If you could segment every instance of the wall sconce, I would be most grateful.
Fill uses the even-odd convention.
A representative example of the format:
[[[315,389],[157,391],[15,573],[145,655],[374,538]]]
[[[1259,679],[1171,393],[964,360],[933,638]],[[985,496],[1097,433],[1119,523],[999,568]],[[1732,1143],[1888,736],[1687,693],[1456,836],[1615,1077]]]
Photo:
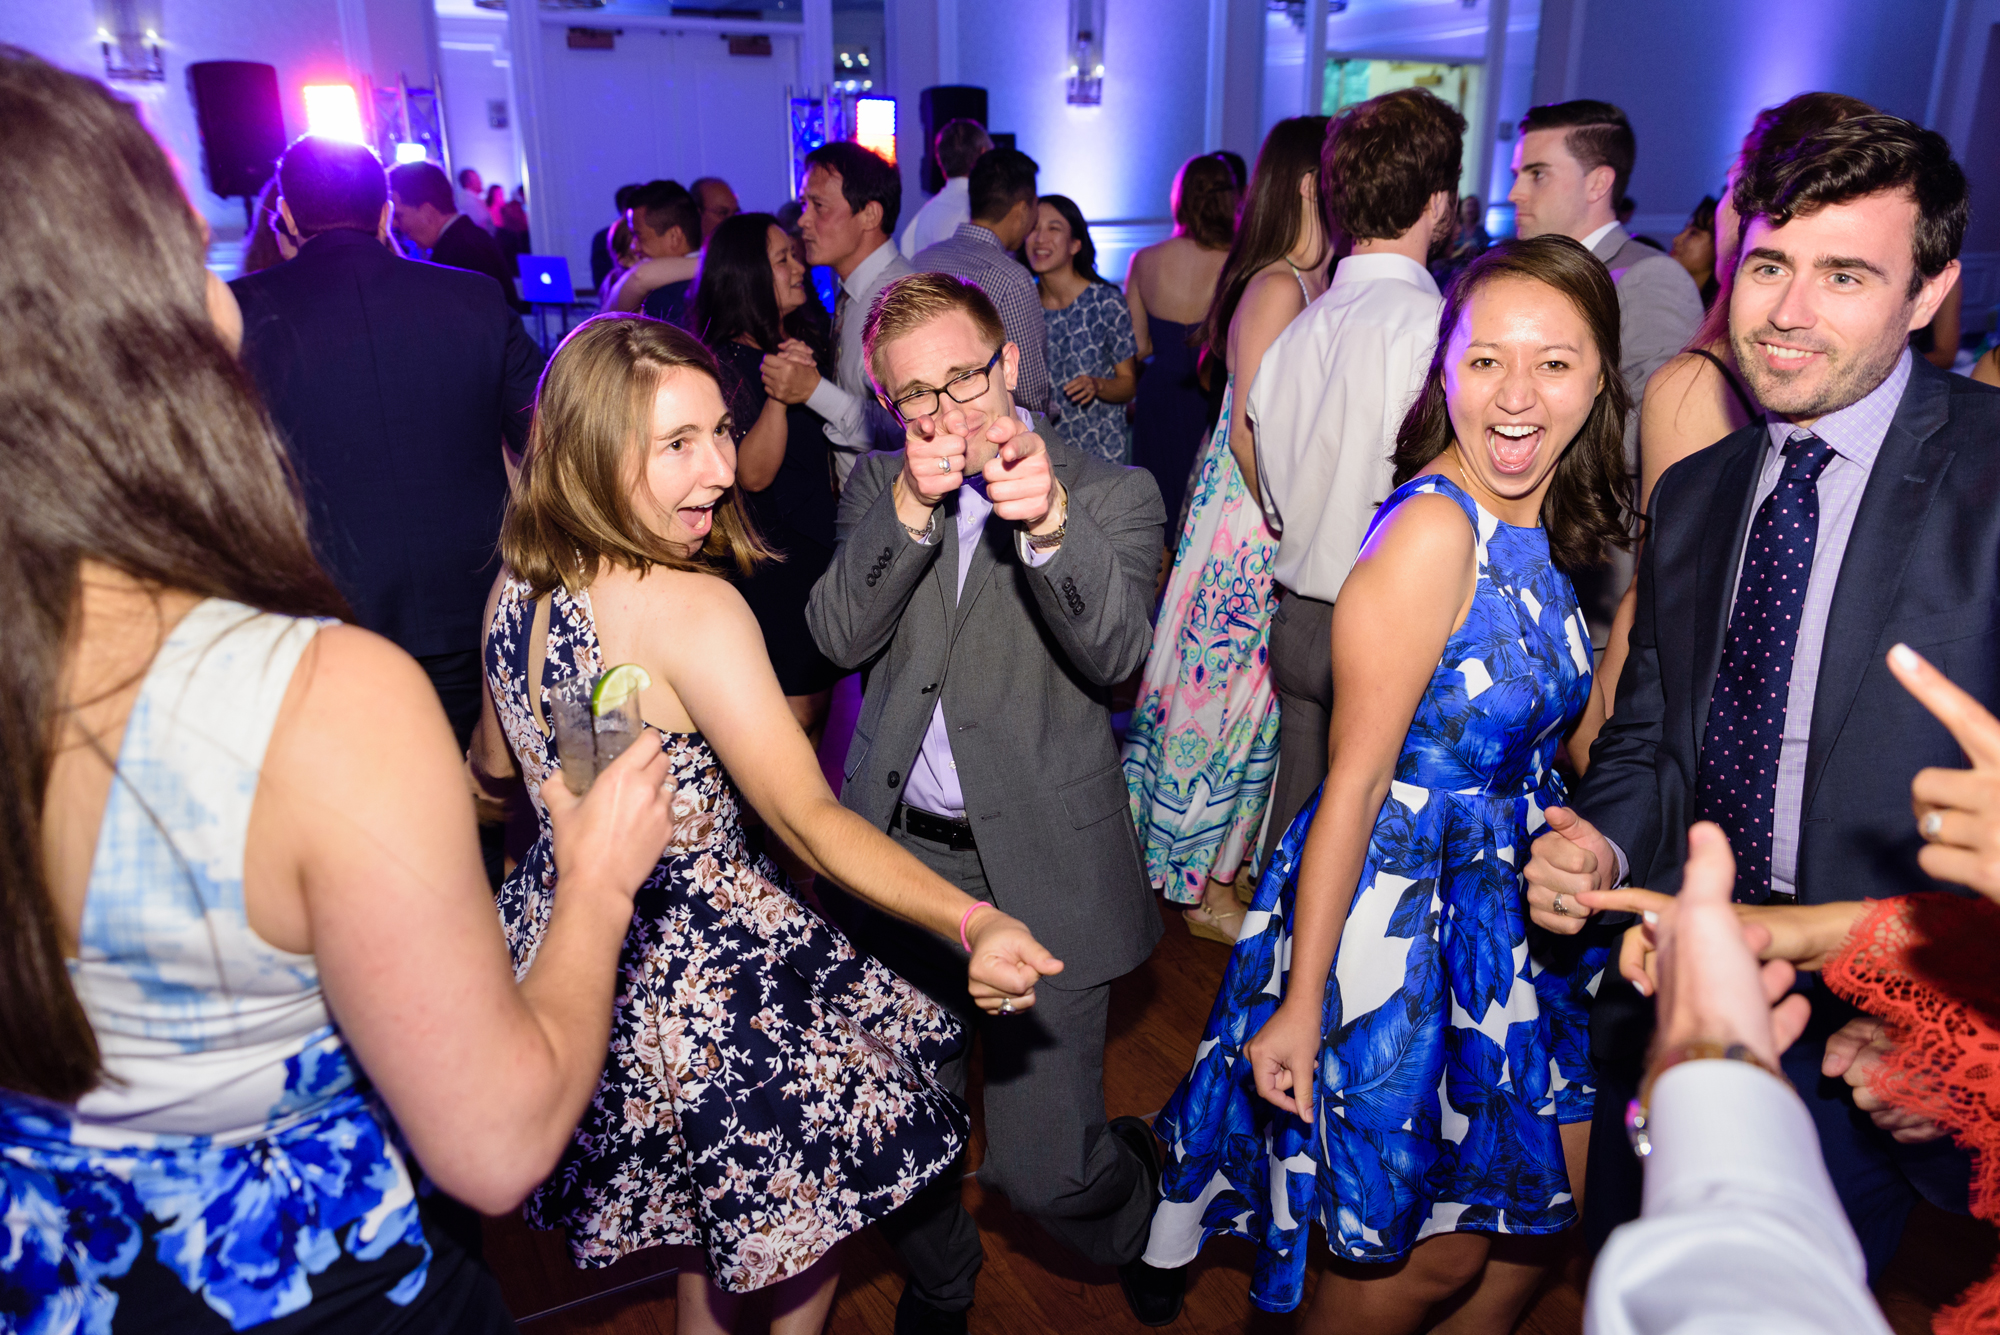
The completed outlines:
[[[97,36],[103,55],[107,80],[129,82],[164,82],[165,76],[160,34],[159,0],[98,0],[96,7],[98,23]]]
[[[1070,0],[1067,41],[1070,59],[1067,78],[1067,102],[1072,105],[1101,105],[1103,72],[1103,33],[1107,0]]]

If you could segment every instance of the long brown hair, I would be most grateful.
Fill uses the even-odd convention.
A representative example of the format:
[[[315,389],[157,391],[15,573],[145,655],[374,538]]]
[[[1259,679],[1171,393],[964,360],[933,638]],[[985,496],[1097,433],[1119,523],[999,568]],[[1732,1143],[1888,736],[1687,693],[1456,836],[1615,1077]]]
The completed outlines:
[[[1286,256],[1296,243],[1308,208],[1322,210],[1317,188],[1310,205],[1301,197],[1297,182],[1308,173],[1317,177],[1328,118],[1324,116],[1298,116],[1279,121],[1269,133],[1259,153],[1230,250],[1198,341],[1208,355],[1226,366],[1228,329],[1248,284],[1262,269]],[[1323,253],[1311,268],[1327,258]]]
[[[94,1034],[69,980],[42,854],[42,823],[57,740],[73,705],[61,693],[62,663],[77,625],[80,565],[86,558],[106,563],[145,585],[222,598],[289,615],[345,615],[346,604],[314,559],[282,447],[240,367],[212,327],[205,303],[204,235],[164,155],[127,106],[97,84],[8,46],[0,49],[0,310],[0,497],[0,621],[9,635],[0,667],[0,1087],[71,1102],[96,1085],[102,1065]]]
[[[1630,547],[1636,511],[1622,440],[1630,400],[1620,373],[1619,301],[1608,271],[1588,250],[1567,236],[1551,234],[1530,239],[1503,241],[1474,259],[1450,286],[1440,317],[1435,352],[1421,389],[1397,433],[1393,458],[1397,486],[1417,475],[1455,441],[1443,377],[1451,339],[1466,306],[1480,289],[1498,278],[1520,278],[1542,283],[1561,293],[1582,316],[1599,354],[1603,384],[1580,431],[1564,448],[1539,513],[1555,566],[1573,576],[1602,562],[1608,547]]]
[[[511,572],[529,584],[537,598],[560,584],[573,594],[589,586],[604,560],[645,573],[654,565],[676,570],[745,575],[777,555],[764,545],[741,508],[739,492],[733,485],[714,509],[713,539],[692,555],[653,532],[632,509],[631,496],[651,433],[653,405],[663,374],[688,369],[721,384],[716,359],[698,339],[675,326],[639,315],[606,313],[587,320],[563,340],[541,378],[527,449],[501,529],[500,554]]]

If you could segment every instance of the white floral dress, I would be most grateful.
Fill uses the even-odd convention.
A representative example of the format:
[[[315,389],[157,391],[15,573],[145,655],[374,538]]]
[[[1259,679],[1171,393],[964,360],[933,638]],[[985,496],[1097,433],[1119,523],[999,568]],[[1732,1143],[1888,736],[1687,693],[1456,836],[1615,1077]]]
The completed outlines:
[[[610,1050],[601,1084],[560,1164],[527,1203],[530,1224],[564,1228],[579,1267],[604,1266],[633,1251],[662,1244],[701,1246],[714,1282],[744,1293],[804,1271],[841,1239],[892,1211],[954,1165],[969,1125],[963,1106],[934,1081],[935,1067],[963,1041],[958,1025],[942,1008],[870,957],[858,954],[839,931],[791,896],[778,869],[745,842],[737,790],[700,734],[679,733],[664,738],[676,786],[674,838],[638,894],[623,953]],[[499,716],[543,823],[537,842],[504,885],[497,904],[519,975],[530,970],[558,888],[541,785],[559,774],[560,761],[530,706],[526,682],[534,604],[526,585],[508,581],[487,640],[486,671]],[[571,597],[559,589],[552,596],[541,716],[548,719],[547,686],[572,674],[603,670],[587,594]]]

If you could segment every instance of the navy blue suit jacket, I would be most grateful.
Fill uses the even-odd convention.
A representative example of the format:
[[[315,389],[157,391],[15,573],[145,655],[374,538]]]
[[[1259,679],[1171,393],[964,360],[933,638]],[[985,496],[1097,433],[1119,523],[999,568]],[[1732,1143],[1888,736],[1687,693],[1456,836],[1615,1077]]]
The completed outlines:
[[[1918,357],[1862,496],[1830,608],[1808,749],[1796,884],[1801,903],[1875,898],[1949,888],[1920,871],[1909,784],[1919,768],[1967,764],[1953,738],[1890,675],[1883,656],[1899,640],[1917,650],[1990,708],[2000,707],[2000,391],[1938,370]],[[1767,432],[1760,420],[1667,470],[1656,487],[1638,578],[1638,609],[1613,715],[1595,745],[1573,807],[1627,852],[1633,885],[1677,891],[1693,812],[1700,751]]]
[[[243,362],[263,395],[302,482],[315,550],[355,609],[358,621],[419,656],[478,650],[484,601],[497,570],[497,536],[508,493],[501,444],[523,450],[542,357],[491,277],[395,257],[369,234],[340,230],[309,238],[296,259],[232,283],[244,316]]]

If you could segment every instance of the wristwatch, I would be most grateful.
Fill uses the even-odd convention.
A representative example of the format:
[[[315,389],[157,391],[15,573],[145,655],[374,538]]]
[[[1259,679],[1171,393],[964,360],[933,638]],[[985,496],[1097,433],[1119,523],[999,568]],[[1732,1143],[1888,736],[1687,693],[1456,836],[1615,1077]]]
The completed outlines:
[[[1785,1079],[1780,1072],[1744,1044],[1705,1040],[1694,1040],[1664,1050],[1653,1059],[1636,1098],[1629,1102],[1624,1116],[1629,1141],[1635,1154],[1642,1158],[1649,1156],[1653,1148],[1650,1138],[1650,1094],[1661,1075],[1679,1064],[1697,1060],[1728,1060],[1746,1063],[1766,1072],[1775,1078]]]
[[[1056,527],[1048,533],[1038,536],[1031,533],[1024,526],[1021,531],[1023,537],[1028,546],[1038,552],[1052,549],[1060,545],[1066,532],[1067,509],[1067,491],[1059,483],[1058,498],[1062,508],[1062,517]]]

